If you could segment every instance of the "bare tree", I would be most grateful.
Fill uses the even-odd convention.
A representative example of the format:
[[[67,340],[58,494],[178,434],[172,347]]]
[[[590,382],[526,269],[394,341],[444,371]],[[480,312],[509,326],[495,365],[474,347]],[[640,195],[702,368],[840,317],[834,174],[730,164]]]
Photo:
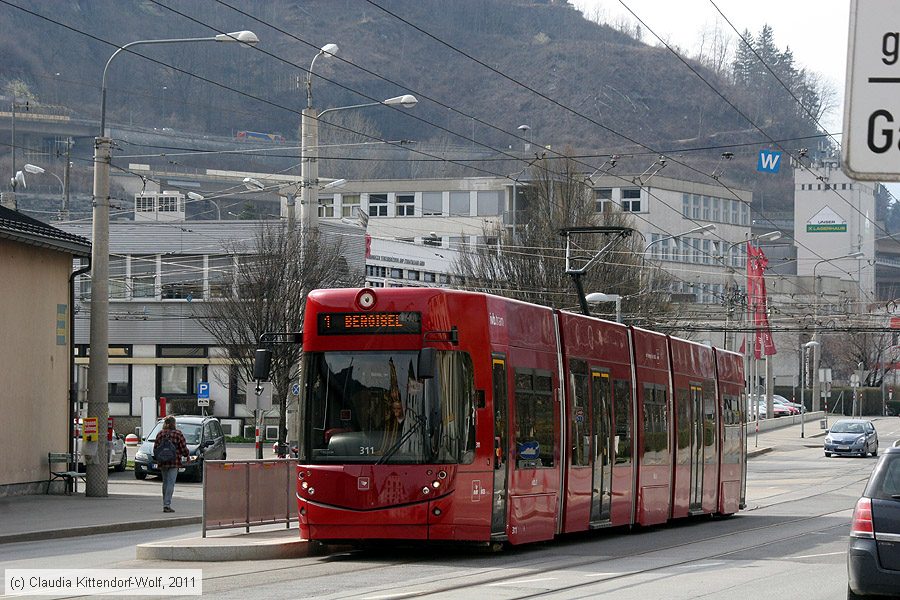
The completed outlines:
[[[565,272],[565,241],[559,231],[565,228],[591,226],[630,227],[631,217],[607,204],[607,210],[597,212],[591,187],[586,183],[575,162],[568,158],[549,159],[543,158],[532,166],[533,175],[527,182],[517,200],[515,229],[484,230],[485,244],[463,250],[454,268],[466,287],[556,308],[571,308],[579,306],[571,276]],[[633,235],[613,245],[600,261],[589,268],[582,278],[585,291],[622,295],[623,321],[648,326],[659,325],[659,319],[669,310],[666,277],[643,262],[641,237]],[[607,233],[578,234],[576,253],[591,257],[612,239]],[[600,315],[610,318],[615,314],[613,308],[598,307]]]
[[[857,370],[861,364],[866,377],[860,382],[863,387],[880,387],[885,379],[893,371],[893,367],[897,359],[896,350],[892,344],[893,334],[889,332],[858,332],[850,336],[841,336],[840,344],[828,343],[828,351],[836,366],[843,372],[850,374]]]
[[[202,325],[228,353],[246,382],[252,380],[254,351],[261,334],[268,332],[288,332],[300,330],[303,322],[306,294],[312,289],[324,287],[342,287],[360,284],[362,274],[349,268],[340,239],[332,240],[315,231],[303,234],[280,223],[262,223],[252,244],[237,242],[224,249],[228,255],[238,257],[233,270],[228,270],[221,277],[221,289],[229,291],[214,301],[205,303]],[[271,376],[273,395],[279,406],[279,444],[286,441],[286,411],[289,388],[298,375],[301,346],[294,344],[277,344],[273,346]]]

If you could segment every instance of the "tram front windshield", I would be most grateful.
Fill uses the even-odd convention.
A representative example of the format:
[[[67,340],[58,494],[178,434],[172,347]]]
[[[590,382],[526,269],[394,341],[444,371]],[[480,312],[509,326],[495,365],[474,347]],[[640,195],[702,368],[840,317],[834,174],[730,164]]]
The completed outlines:
[[[397,463],[469,463],[474,457],[474,381],[471,358],[466,352],[438,351],[434,378],[418,379],[416,373],[417,353],[409,351],[380,352],[328,352],[307,354],[305,365],[309,390],[306,421],[307,457],[311,463],[367,463],[374,464]]]

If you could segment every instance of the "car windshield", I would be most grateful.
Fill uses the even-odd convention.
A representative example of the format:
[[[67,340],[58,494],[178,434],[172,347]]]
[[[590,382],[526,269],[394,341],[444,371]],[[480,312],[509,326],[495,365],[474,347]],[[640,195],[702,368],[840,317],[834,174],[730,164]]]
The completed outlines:
[[[176,422],[176,426],[183,434],[188,445],[192,445],[199,444],[202,430],[202,425],[199,424]],[[163,421],[159,421],[155,426],[147,437],[146,440],[154,441],[161,430],[162,429]]]
[[[864,428],[862,423],[852,422],[837,422],[831,429],[831,433],[847,433],[860,434],[864,433]]]
[[[308,381],[307,458],[313,463],[353,462],[358,463],[446,463],[471,462],[474,450],[474,378],[470,355],[460,352],[438,352],[434,378],[421,380],[416,377],[417,352],[409,351],[309,353],[305,358]]]

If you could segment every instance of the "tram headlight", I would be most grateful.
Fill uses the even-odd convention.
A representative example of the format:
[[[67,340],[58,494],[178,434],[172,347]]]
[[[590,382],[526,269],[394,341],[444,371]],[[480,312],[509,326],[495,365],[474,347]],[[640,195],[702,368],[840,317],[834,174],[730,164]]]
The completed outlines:
[[[315,494],[315,491],[313,487],[309,487],[307,490],[307,493],[311,496]]]
[[[434,480],[431,485],[432,485],[432,487],[436,489],[440,487],[440,481],[436,480]]]
[[[301,484],[301,488],[305,490],[306,489],[310,486],[309,485],[307,481],[303,481]]]
[[[825,444],[830,444],[832,443],[832,439],[830,437],[826,437],[824,441]]]
[[[430,494],[431,489],[427,486],[426,486],[422,488],[422,493],[425,495]]]

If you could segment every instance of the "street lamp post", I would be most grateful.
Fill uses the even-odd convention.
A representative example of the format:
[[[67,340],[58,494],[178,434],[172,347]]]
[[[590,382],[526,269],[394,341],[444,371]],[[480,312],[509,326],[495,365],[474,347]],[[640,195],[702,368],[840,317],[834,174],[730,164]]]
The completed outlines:
[[[615,302],[616,318],[616,322],[621,323],[621,302],[622,296],[618,294],[609,294],[596,292],[589,294],[585,297],[586,301],[591,303],[610,302]]]
[[[318,114],[312,103],[312,78],[314,65],[318,56],[334,56],[338,51],[337,44],[325,44],[313,59],[308,70],[306,82],[307,94],[307,107],[302,111],[301,122],[301,174],[302,186],[300,191],[301,217],[303,230],[313,230],[317,227],[318,213],[318,198],[312,198],[318,184],[318,125],[321,118],[327,113],[382,105],[413,108],[418,102],[414,95],[406,94],[381,101],[326,109]],[[289,219],[293,218],[293,199],[291,199],[289,210]]]
[[[819,341],[810,341],[803,345],[804,352],[802,369],[803,381],[801,388],[801,438],[805,438],[805,432],[804,427],[806,410],[804,400],[805,389],[808,382],[807,371],[808,353],[809,349],[813,348],[815,356],[815,350],[819,345]],[[814,381],[816,378],[814,375]]]
[[[111,140],[106,133],[107,76],[112,61],[123,51],[138,45],[187,43],[198,42],[238,42],[249,46],[258,43],[258,37],[251,31],[240,31],[211,37],[140,40],[126,44],[115,51],[107,61],[103,71],[101,89],[100,134],[95,140],[93,189],[91,279],[90,342],[87,416],[98,419],[98,431],[103,432],[107,431],[108,401],[108,367],[109,363],[108,340],[109,296],[109,184],[111,149]],[[86,471],[85,495],[89,497],[104,497],[108,495],[107,442],[105,435],[100,435],[96,456],[92,459],[85,455]]]
[[[849,254],[821,260],[815,263],[813,270],[814,287],[813,312],[814,341],[819,341],[818,313],[819,286],[818,279],[816,272],[819,265],[845,259],[858,259],[865,256],[864,252],[858,251]],[[817,411],[820,406],[821,399],[818,373],[821,356],[821,351],[813,351],[813,366],[811,375],[813,379],[811,387],[813,396],[811,403],[811,407],[813,411]],[[815,348],[819,347],[818,342]]]

